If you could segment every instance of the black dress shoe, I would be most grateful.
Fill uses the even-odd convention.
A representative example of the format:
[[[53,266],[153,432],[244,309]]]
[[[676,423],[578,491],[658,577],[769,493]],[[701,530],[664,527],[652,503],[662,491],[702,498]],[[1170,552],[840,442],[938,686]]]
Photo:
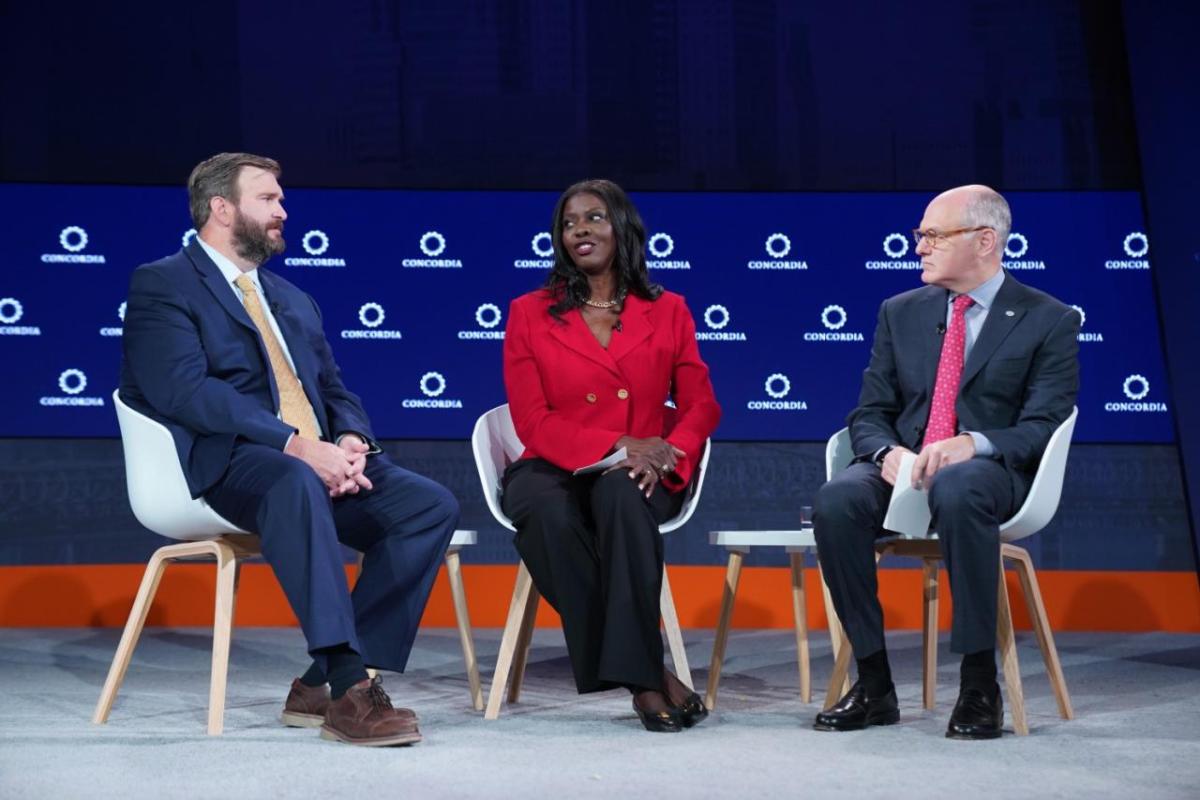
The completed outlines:
[[[1000,738],[1003,719],[1003,703],[998,685],[994,685],[990,690],[972,687],[962,688],[949,721],[946,738],[972,740]]]
[[[698,693],[692,692],[677,708],[681,724],[686,728],[690,728],[702,721],[709,715],[709,711]]]
[[[890,725],[899,722],[898,702],[893,686],[881,697],[869,698],[861,681],[855,683],[841,700],[830,708],[818,714],[814,723],[814,729],[825,731],[839,731],[860,730],[872,725]]]
[[[680,712],[675,708],[665,711],[656,712],[643,710],[639,705],[635,694],[633,701],[633,708],[644,728],[651,732],[668,732],[673,733],[680,732],[683,728]]]

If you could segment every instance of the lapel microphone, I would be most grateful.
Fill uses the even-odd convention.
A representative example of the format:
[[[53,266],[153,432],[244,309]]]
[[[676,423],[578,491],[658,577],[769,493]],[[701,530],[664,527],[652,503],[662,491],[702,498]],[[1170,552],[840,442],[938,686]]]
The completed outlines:
[[[939,322],[936,327],[936,333],[940,336],[945,334],[946,330],[946,326],[944,322]]]
[[[622,322],[619,317],[611,329],[615,332],[622,332]]]

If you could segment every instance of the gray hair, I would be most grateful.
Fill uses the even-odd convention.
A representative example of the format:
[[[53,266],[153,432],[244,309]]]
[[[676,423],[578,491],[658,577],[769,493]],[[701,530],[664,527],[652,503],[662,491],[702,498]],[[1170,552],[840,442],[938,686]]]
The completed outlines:
[[[270,158],[246,153],[220,153],[203,161],[192,170],[188,180],[189,207],[194,227],[199,231],[207,222],[210,215],[210,202],[213,197],[223,197],[236,204],[239,199],[238,176],[242,167],[255,167],[271,172],[278,178],[281,174],[281,168],[277,161]]]
[[[1011,212],[1008,204],[1004,197],[994,190],[985,186],[972,187],[971,195],[964,207],[962,215],[962,224],[966,227],[986,226],[995,229],[998,241],[998,248],[1002,251],[1007,243],[1012,224]]]

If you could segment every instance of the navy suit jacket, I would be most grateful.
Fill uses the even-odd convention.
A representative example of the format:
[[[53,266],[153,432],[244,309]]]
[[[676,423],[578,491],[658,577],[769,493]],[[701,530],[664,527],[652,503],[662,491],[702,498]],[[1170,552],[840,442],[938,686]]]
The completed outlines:
[[[137,268],[132,275],[124,324],[120,395],[126,403],[164,424],[172,433],[192,496],[200,496],[219,480],[229,466],[234,441],[239,438],[282,450],[295,429],[278,419],[279,397],[262,337],[224,276],[196,241],[176,254]],[[319,308],[309,295],[279,276],[261,268],[258,272],[264,296],[278,323],[325,440],[333,441],[342,433],[353,432],[363,435],[376,450],[368,419],[358,397],[345,388],[322,328]]]
[[[1078,336],[1081,320],[1077,312],[1049,295],[1020,283],[1007,273],[964,365],[956,407],[960,430],[980,432],[993,443],[997,458],[1011,475],[1016,499],[1024,498],[1052,432],[1069,416],[1076,401],[1079,381]],[[865,372],[858,406],[847,418],[856,460],[870,459],[881,447],[901,445],[916,452],[921,442],[929,414],[944,335],[938,331],[946,324],[948,290],[928,285],[890,298],[881,305],[869,365]]]

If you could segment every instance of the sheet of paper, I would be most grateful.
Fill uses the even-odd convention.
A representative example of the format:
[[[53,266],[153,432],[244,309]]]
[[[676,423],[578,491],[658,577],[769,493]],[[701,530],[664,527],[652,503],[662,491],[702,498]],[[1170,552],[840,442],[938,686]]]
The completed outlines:
[[[622,447],[607,457],[594,463],[575,470],[572,475],[580,475],[607,470],[609,468],[624,460],[627,456],[626,448]]]
[[[886,530],[912,537],[923,537],[927,536],[931,518],[927,495],[924,490],[915,488],[912,484],[912,471],[917,455],[910,453],[903,453],[896,480],[886,516],[882,527]]]

